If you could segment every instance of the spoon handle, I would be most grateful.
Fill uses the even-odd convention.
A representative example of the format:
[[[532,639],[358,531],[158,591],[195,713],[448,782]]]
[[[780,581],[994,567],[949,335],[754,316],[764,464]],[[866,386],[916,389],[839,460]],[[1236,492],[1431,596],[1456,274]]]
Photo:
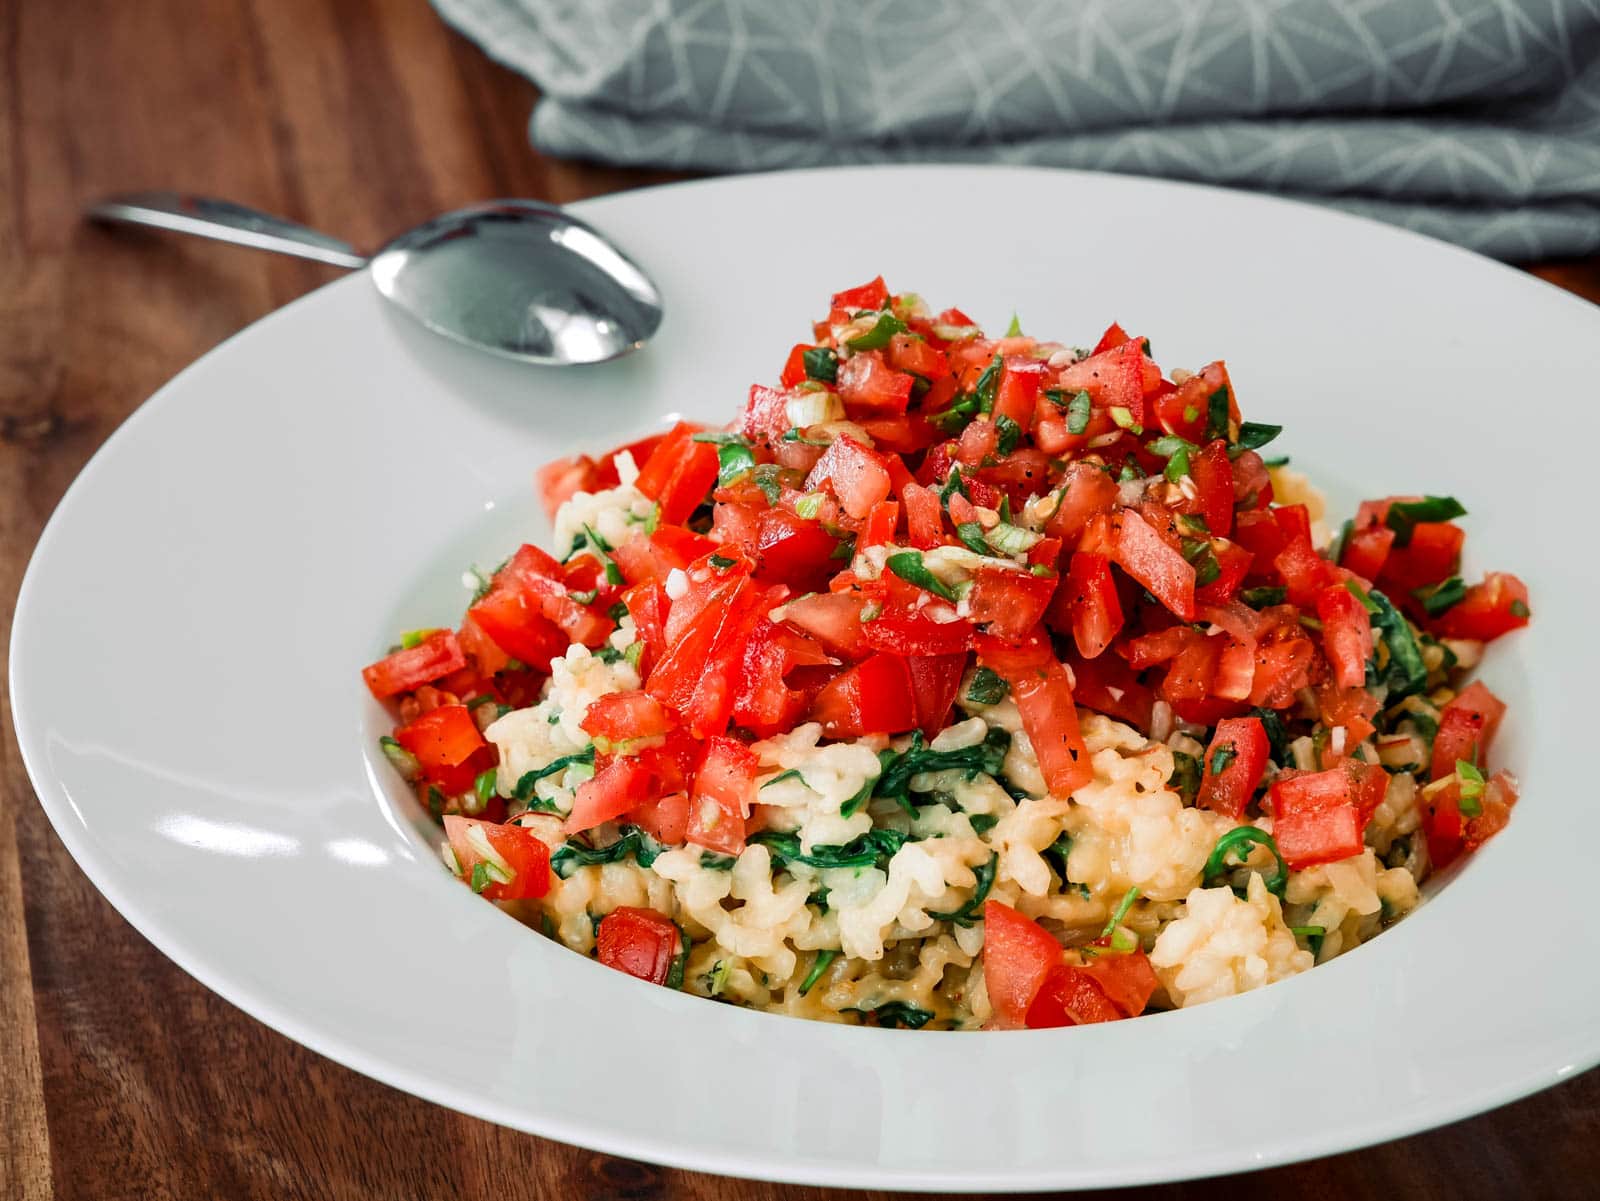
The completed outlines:
[[[231,202],[167,191],[150,191],[111,196],[87,209],[87,216],[97,221],[146,226],[284,254],[351,269],[364,267],[368,260],[349,244],[303,226]]]

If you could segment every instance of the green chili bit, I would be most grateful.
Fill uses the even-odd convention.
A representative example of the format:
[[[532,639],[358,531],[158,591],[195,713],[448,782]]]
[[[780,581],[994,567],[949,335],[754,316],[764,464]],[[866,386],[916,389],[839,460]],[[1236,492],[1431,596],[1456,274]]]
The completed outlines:
[[[997,431],[997,452],[1001,455],[1008,455],[1014,450],[1022,435],[1022,431],[1017,422],[1005,414],[1001,414],[994,419]]]
[[[1273,876],[1265,881],[1267,889],[1282,898],[1288,881],[1288,868],[1271,835],[1255,826],[1240,826],[1224,834],[1219,840],[1207,860],[1203,872],[1203,885],[1208,888],[1220,883],[1231,869],[1227,861],[1229,855],[1236,852],[1247,858],[1250,846],[1265,846],[1273,855],[1277,862],[1278,870]]]
[[[953,602],[957,600],[956,594],[924,565],[922,554],[917,551],[903,551],[888,557],[886,565],[892,572],[908,582],[948,601]]]

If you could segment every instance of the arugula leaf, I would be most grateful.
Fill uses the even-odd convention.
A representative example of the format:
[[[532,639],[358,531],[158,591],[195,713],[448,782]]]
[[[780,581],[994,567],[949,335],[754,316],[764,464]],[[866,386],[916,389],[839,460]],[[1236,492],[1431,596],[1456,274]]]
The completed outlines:
[[[999,818],[994,814],[970,814],[969,823],[973,829],[980,837],[992,830],[998,824]]]
[[[702,868],[718,871],[732,871],[737,861],[737,856],[720,854],[709,851],[702,851],[699,863]]]
[[[1248,855],[1249,847],[1261,844],[1269,849],[1277,861],[1278,871],[1265,881],[1267,889],[1282,898],[1288,882],[1288,868],[1272,836],[1255,826],[1239,826],[1222,835],[1207,860],[1203,872],[1203,886],[1209,888],[1220,882],[1230,870],[1227,860],[1230,854]]]
[[[1396,700],[1421,691],[1425,686],[1427,673],[1421,650],[1414,633],[1405,618],[1382,592],[1374,589],[1367,594],[1374,634],[1381,638],[1388,650],[1389,657],[1387,665],[1379,670],[1376,657],[1368,664],[1368,684],[1383,683],[1388,684],[1390,700]]]
[[[875,828],[842,845],[816,845],[807,853],[802,853],[799,836],[793,832],[761,831],[751,836],[749,841],[767,846],[777,864],[797,862],[822,870],[840,868],[886,866],[888,861],[909,839],[909,835],[888,828]]]
[[[790,779],[799,779],[802,784],[806,783],[802,774],[798,769],[789,769],[765,782],[760,786],[762,789]]]
[[[836,351],[825,347],[817,347],[803,353],[802,359],[807,376],[812,379],[828,383],[836,382],[839,362]]]
[[[976,884],[972,897],[955,911],[946,912],[928,911],[928,915],[936,920],[947,921],[962,927],[971,927],[976,920],[981,920],[981,910],[994,882],[998,863],[998,852],[992,852],[987,862],[974,869]]]
[[[569,840],[551,856],[551,867],[558,877],[564,880],[568,878],[580,867],[620,862],[630,856],[634,857],[641,867],[649,868],[663,848],[637,827],[627,827],[621,837],[606,847],[596,848],[577,838]]]
[[[810,969],[801,984],[798,991],[801,996],[806,995],[841,952],[832,948],[818,951]]]
[[[1442,497],[1429,495],[1418,501],[1396,501],[1391,503],[1385,519],[1387,526],[1396,532],[1395,546],[1408,546],[1417,523],[1443,522],[1466,515],[1466,509],[1453,497]]]
[[[948,601],[953,602],[957,600],[956,594],[924,565],[922,554],[911,549],[889,556],[885,562],[888,569],[908,582]]]
[[[911,746],[888,762],[876,780],[873,796],[899,800],[909,797],[911,777],[921,773],[956,770],[964,771],[969,780],[983,773],[995,778],[1001,775],[1005,757],[1010,745],[1010,733],[997,727],[989,730],[982,742],[968,747],[944,751],[923,748],[921,731],[914,733]]]
[[[687,963],[692,944],[682,926],[674,920],[673,924],[677,930],[679,942],[679,952],[671,964],[664,986],[673,989],[682,989]]]
[[[904,1027],[912,1029],[919,1029],[935,1017],[932,1012],[906,1002],[892,1001],[873,1007],[853,1007],[845,1011],[874,1017],[878,1025],[886,1027]]]
[[[985,666],[980,666],[975,669],[969,682],[966,694],[967,700],[975,704],[986,705],[998,704],[1009,694],[1009,686],[1006,681],[991,669]]]

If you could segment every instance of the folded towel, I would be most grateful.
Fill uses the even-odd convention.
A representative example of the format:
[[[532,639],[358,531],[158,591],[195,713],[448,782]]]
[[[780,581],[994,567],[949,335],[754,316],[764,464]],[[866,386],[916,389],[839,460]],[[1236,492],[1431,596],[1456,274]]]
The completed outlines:
[[[1295,195],[1375,216],[1502,258],[1522,260],[1600,252],[1600,0],[463,0],[433,0],[440,13],[497,59],[532,78],[542,92],[531,121],[531,139],[545,153],[614,163],[725,171],[884,161],[1004,161],[1164,176]]]

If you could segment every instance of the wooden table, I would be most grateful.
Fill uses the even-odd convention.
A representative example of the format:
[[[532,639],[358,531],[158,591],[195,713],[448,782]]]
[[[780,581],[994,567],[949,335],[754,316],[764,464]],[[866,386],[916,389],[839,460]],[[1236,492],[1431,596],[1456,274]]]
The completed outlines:
[[[0,584],[6,632],[19,579],[43,522],[87,458],[140,402],[177,371],[236,330],[334,276],[332,270],[229,248],[88,229],[75,216],[83,202],[110,190],[165,186],[215,193],[285,214],[365,244],[454,205],[503,194],[565,201],[668,179],[665,174],[554,162],[530,151],[524,131],[534,92],[449,31],[417,0],[11,0],[0,4]],[[865,1196],[736,1182],[627,1162],[510,1132],[395,1092],[325,1060],[248,1018],[186,976],[132,930],[78,872],[37,807],[17,752],[6,697],[0,822],[0,1198],[382,1198],[779,1198]],[[1171,1197],[1589,1197],[1600,1168],[1600,1072],[1470,1122],[1361,1153],[1236,1178],[1122,1194]],[[1600,300],[1600,259],[1540,267],[1541,276]]]

